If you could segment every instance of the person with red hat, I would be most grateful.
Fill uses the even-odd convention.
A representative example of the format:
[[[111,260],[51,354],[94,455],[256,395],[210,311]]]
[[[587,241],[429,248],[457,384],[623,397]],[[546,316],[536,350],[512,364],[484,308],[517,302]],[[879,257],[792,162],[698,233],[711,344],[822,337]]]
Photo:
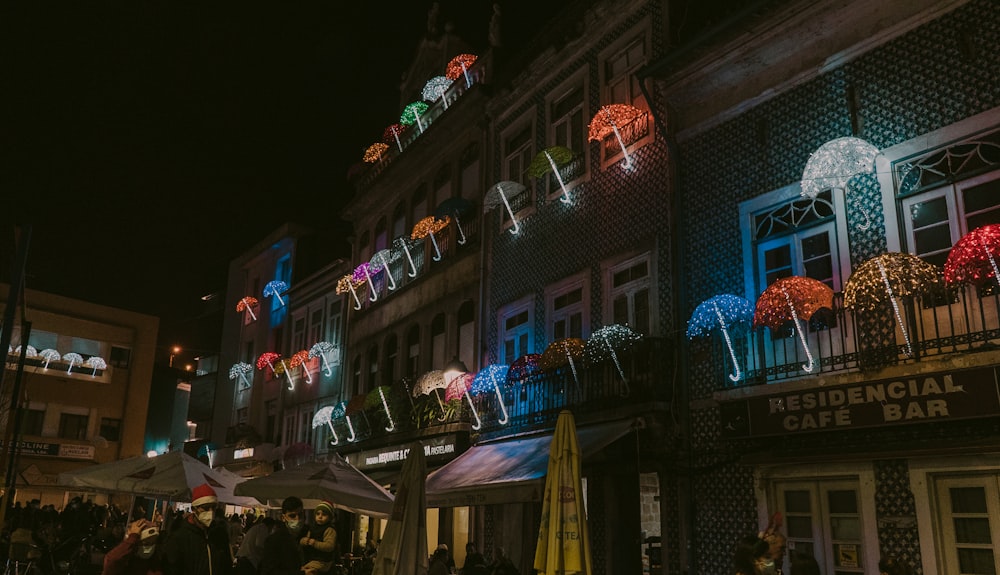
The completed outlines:
[[[231,575],[233,571],[233,559],[225,526],[213,525],[218,500],[214,490],[209,484],[202,484],[192,490],[191,513],[181,521],[181,525],[172,532],[165,545],[165,575]]]
[[[162,558],[162,552],[158,552],[159,528],[143,518],[130,524],[125,539],[105,555],[104,562],[103,575],[163,575]]]

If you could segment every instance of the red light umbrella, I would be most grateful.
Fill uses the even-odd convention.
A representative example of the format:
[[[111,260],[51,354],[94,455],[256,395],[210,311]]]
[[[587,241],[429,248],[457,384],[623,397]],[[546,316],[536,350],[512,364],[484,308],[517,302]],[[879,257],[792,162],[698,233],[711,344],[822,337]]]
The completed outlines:
[[[461,76],[464,76],[467,88],[471,86],[471,80],[468,73],[468,69],[477,60],[477,56],[472,54],[460,54],[456,56],[447,64],[446,69],[445,77],[450,80],[454,81]]]
[[[475,430],[481,429],[481,421],[477,411],[472,401],[469,393],[471,390],[475,375],[470,373],[463,373],[449,381],[445,394],[445,400],[450,401],[464,397],[467,399],[472,413],[475,419],[475,423],[471,426]]]
[[[293,368],[301,366],[302,370],[305,375],[307,384],[312,384],[312,378],[308,368],[307,364],[311,358],[309,350],[301,350],[292,355],[289,361],[289,366]]]
[[[813,357],[805,340],[804,333],[799,323],[799,318],[808,321],[816,311],[822,308],[832,309],[833,293],[829,286],[814,279],[802,276],[792,276],[778,279],[765,290],[758,299],[754,315],[754,325],[767,327],[773,330],[781,328],[787,321],[792,321],[810,363],[802,367],[804,371],[811,372],[815,366]]]
[[[990,224],[975,229],[959,239],[951,249],[944,266],[944,280],[948,285],[970,283],[979,287],[989,280],[1000,278],[1000,274],[996,261],[1000,256],[1000,224]]]
[[[406,126],[399,123],[394,123],[386,128],[383,134],[383,142],[387,144],[395,143],[399,151],[402,151],[401,141],[399,136],[406,130]]]
[[[592,119],[588,129],[588,140],[595,141],[602,141],[610,134],[614,134],[624,154],[625,162],[623,167],[627,170],[631,170],[633,166],[631,159],[628,154],[619,130],[624,125],[642,116],[645,112],[633,106],[625,104],[610,104],[602,107]]]

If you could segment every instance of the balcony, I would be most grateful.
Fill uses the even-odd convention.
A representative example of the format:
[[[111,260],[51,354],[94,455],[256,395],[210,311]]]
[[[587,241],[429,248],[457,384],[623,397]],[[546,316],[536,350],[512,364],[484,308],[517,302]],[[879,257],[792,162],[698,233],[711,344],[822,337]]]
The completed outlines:
[[[733,359],[721,333],[691,343],[693,370],[702,373],[709,371],[711,380],[718,383],[716,389],[762,385],[811,375],[871,371],[897,365],[912,364],[953,354],[967,354],[998,349],[997,344],[1000,339],[1000,290],[994,285],[979,289],[971,287],[952,289],[928,296],[896,300],[903,327],[897,322],[895,310],[889,305],[870,313],[844,309],[842,293],[835,294],[832,310],[820,309],[805,325],[804,334],[808,354],[791,322],[776,332],[763,328],[752,329],[746,334],[731,334],[733,353],[740,364],[741,378],[734,385],[729,377],[733,372]],[[804,368],[812,356],[814,369],[808,373]]]
[[[591,415],[616,411],[633,411],[668,402],[673,395],[670,376],[668,342],[662,338],[646,338],[619,356],[621,371],[611,362],[594,365],[578,365],[575,378],[571,367],[540,373],[518,382],[502,382],[493,390],[446,401],[443,389],[439,398],[433,394],[411,397],[409,381],[398,381],[386,395],[389,415],[380,400],[367,402],[365,408],[332,421],[341,446],[375,439],[391,443],[391,436],[399,436],[401,442],[414,433],[459,423],[467,426],[481,438],[494,437],[553,427],[559,411],[571,408],[579,421]]]

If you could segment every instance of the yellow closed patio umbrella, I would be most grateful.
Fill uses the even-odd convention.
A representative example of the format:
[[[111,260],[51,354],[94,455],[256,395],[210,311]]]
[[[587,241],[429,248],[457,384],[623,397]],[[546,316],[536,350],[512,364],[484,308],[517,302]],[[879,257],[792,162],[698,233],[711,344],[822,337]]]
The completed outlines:
[[[583,497],[581,474],[581,459],[574,417],[570,411],[564,409],[558,417],[551,445],[544,495],[542,515],[533,568],[540,574],[546,575],[565,574],[591,574],[591,556],[588,527]]]

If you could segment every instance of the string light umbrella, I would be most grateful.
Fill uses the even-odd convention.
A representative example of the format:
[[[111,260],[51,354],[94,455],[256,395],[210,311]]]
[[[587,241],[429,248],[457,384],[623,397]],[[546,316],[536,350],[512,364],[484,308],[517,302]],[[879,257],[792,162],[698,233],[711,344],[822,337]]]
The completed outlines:
[[[406,258],[410,266],[410,272],[407,274],[412,278],[417,276],[417,268],[410,252],[410,247],[414,245],[410,239],[405,236],[399,236],[393,240],[393,248],[402,251]]]
[[[312,424],[313,429],[326,425],[328,426],[333,436],[333,441],[331,442],[335,445],[339,443],[339,438],[333,424],[333,416],[335,408],[334,406],[326,406],[320,409],[313,415]]]
[[[23,354],[25,358],[36,358],[38,354],[36,348],[30,345],[24,346],[24,352]],[[22,355],[22,346],[18,345],[14,350],[14,355]]]
[[[435,253],[432,259],[439,262],[442,258],[442,255],[435,237],[435,232],[439,232],[448,226],[450,222],[450,218],[446,215],[443,219],[439,219],[435,216],[429,216],[420,220],[414,227],[411,234],[411,239],[416,240],[430,237]]]
[[[372,277],[385,269],[381,267],[373,267],[370,262],[364,262],[355,268],[352,275],[353,279],[359,286],[367,282],[369,287],[369,300],[373,302],[377,301],[378,297],[377,291],[373,282]]]
[[[381,160],[384,154],[389,148],[387,144],[380,142],[372,143],[365,151],[362,158],[365,163],[375,163]]]
[[[386,432],[391,432],[395,430],[395,426],[388,403],[387,398],[391,390],[391,386],[377,386],[366,395],[365,402],[365,408],[382,407],[389,423],[389,425],[384,428]]]
[[[93,369],[91,375],[95,378],[97,370],[103,370],[107,369],[107,364],[104,358],[97,356],[91,356],[84,361],[83,366]]]
[[[230,367],[229,374],[229,380],[237,380],[242,384],[241,389],[247,389],[253,385],[247,376],[253,371],[253,367],[251,364],[244,362],[237,362]]]
[[[507,375],[507,384],[524,384],[527,380],[542,372],[538,362],[542,354],[532,353],[527,353],[517,358],[510,365]]]
[[[893,308],[897,324],[903,333],[908,355],[913,356],[912,345],[900,312],[897,298],[912,297],[925,293],[939,286],[940,273],[938,268],[914,255],[896,252],[889,252],[868,259],[855,269],[844,285],[844,304],[846,308],[867,311],[873,311],[888,300]]]
[[[331,414],[331,419],[337,419],[344,418],[348,426],[349,434],[348,441],[352,442],[356,440],[356,435],[353,424],[347,412],[348,402],[346,401],[341,401],[335,405]]]
[[[45,361],[42,369],[48,369],[50,363],[54,361],[57,362],[61,360],[61,356],[57,350],[53,349],[44,349],[39,353],[39,357]]]
[[[509,419],[500,385],[506,381],[509,369],[509,365],[503,364],[490,364],[481,369],[474,377],[471,390],[474,394],[478,395],[484,393],[494,392],[498,400],[502,415],[498,422],[502,425],[506,424]]]
[[[441,390],[446,390],[447,384],[442,370],[431,370],[418,378],[413,387],[412,395],[416,396],[431,394],[437,399],[442,413],[438,420],[443,420],[445,416],[445,410],[441,395]]]
[[[365,407],[367,398],[367,394],[363,393],[359,393],[352,397],[347,404],[345,412],[346,416],[351,416],[360,413],[365,420],[369,428],[371,427]]]
[[[78,364],[82,364],[84,360],[80,354],[74,352],[70,352],[63,355],[62,360],[68,364],[67,373],[71,373],[73,367]]]
[[[559,168],[571,162],[575,156],[571,149],[561,146],[554,146],[545,149],[535,156],[529,165],[527,172],[531,177],[540,178],[545,176],[550,172],[554,174],[558,182],[563,193],[560,201],[567,204],[572,203],[567,188],[562,178]]]
[[[507,211],[513,223],[510,233],[516,235],[519,231],[519,225],[515,217],[508,199],[512,198],[526,191],[526,187],[519,183],[511,181],[500,181],[492,186],[487,192],[484,198],[484,213],[489,211],[498,206],[503,205]]]
[[[254,321],[258,320],[252,308],[258,304],[258,300],[251,296],[247,296],[240,299],[236,306],[236,311],[240,313],[245,312],[249,313]]]
[[[395,290],[397,286],[389,264],[397,262],[402,257],[399,252],[388,248],[385,248],[376,252],[368,262],[368,267],[369,273],[373,276],[384,272],[388,278],[388,283],[387,287],[389,291]]]
[[[603,106],[592,119],[588,127],[588,140],[602,142],[608,135],[613,134],[621,148],[624,158],[623,168],[628,171],[633,169],[634,165],[620,133],[620,127],[626,125],[645,114],[642,110],[628,104],[612,104]]]
[[[447,100],[443,98],[453,80],[445,76],[435,76],[428,80],[425,84],[422,90],[422,99],[429,102],[433,102],[441,98],[445,110],[448,106]]]
[[[356,288],[361,286],[354,277],[353,274],[347,274],[339,279],[336,288],[336,295],[342,295],[349,292],[352,295],[355,302],[354,310],[360,310],[362,306],[361,302],[357,295]]]
[[[848,190],[850,180],[855,176],[874,172],[875,159],[880,152],[875,146],[862,139],[854,137],[842,137],[827,142],[810,155],[802,174],[801,185],[801,195],[815,198],[821,191],[832,188]],[[871,218],[867,210],[859,206],[866,219],[865,224],[858,227],[865,230],[871,226]]]
[[[748,329],[752,325],[754,309],[751,303],[744,298],[735,295],[724,294],[714,296],[704,301],[696,307],[689,320],[686,334],[689,339],[709,336],[716,328],[721,331],[733,362],[733,372],[727,376],[734,383],[740,380],[742,376],[739,362],[736,356],[730,332],[738,330],[742,331]]]
[[[427,103],[422,101],[416,101],[405,106],[400,117],[400,123],[406,126],[410,126],[415,123],[418,127],[420,133],[423,134],[424,128],[420,117],[427,111],[429,107]]]
[[[402,152],[402,147],[399,135],[407,128],[399,123],[393,123],[384,130],[383,135],[383,143],[390,144],[395,143],[399,151]]]
[[[273,352],[263,352],[258,358],[256,362],[256,366],[258,370],[262,370],[266,367],[271,369],[272,373],[276,378],[280,375],[276,370],[275,366],[276,362],[283,369],[283,373],[286,377],[289,384],[289,390],[294,390],[294,386],[288,373],[288,367],[285,361],[279,353]]]
[[[753,325],[764,326],[774,330],[780,329],[786,322],[791,321],[807,356],[808,362],[801,368],[808,373],[812,372],[815,366],[815,361],[806,341],[803,328],[800,324],[800,318],[806,322],[821,308],[832,309],[833,292],[827,285],[814,279],[803,276],[789,276],[777,280],[765,289],[757,301],[754,314]]]
[[[619,360],[618,353],[629,349],[643,337],[626,325],[614,324],[598,328],[585,343],[584,355],[591,364],[598,364],[611,358],[623,382],[623,389],[622,396],[627,397],[630,393],[629,383]]]
[[[312,345],[309,350],[308,353],[309,358],[319,357],[327,377],[332,376],[332,367],[327,357],[327,354],[337,352],[337,348],[332,343],[325,341],[321,341]]]
[[[291,368],[300,367],[305,376],[307,385],[312,383],[312,378],[307,365],[310,359],[309,351],[304,349],[293,354],[289,360],[289,365]]]
[[[996,259],[1000,258],[1000,224],[990,224],[975,229],[958,240],[950,250],[944,266],[944,281],[949,285],[972,284],[980,287],[991,279],[997,281],[1000,276]]]
[[[472,212],[474,206],[471,201],[460,197],[451,197],[442,201],[434,210],[434,216],[441,221],[450,216],[455,221],[456,227],[459,233],[458,244],[463,245],[468,241],[462,227],[460,218]]]
[[[286,304],[280,295],[285,292],[290,288],[286,282],[279,280],[272,280],[265,285],[263,289],[263,297],[275,297],[278,301],[280,306]]]
[[[471,87],[471,79],[467,69],[477,61],[477,55],[464,53],[456,56],[450,60],[446,67],[445,76],[451,80],[455,80],[460,76],[464,76],[467,88]]]
[[[570,337],[556,340],[549,344],[538,359],[538,367],[544,371],[552,371],[564,366],[570,366],[574,381],[579,391],[580,386],[576,364],[584,359],[585,342],[583,339]]]
[[[470,392],[472,388],[475,375],[470,373],[461,373],[449,382],[445,394],[445,401],[461,400],[463,397],[467,399],[470,409],[475,421],[471,426],[473,430],[480,430],[482,422],[477,410],[474,405],[471,398]]]

